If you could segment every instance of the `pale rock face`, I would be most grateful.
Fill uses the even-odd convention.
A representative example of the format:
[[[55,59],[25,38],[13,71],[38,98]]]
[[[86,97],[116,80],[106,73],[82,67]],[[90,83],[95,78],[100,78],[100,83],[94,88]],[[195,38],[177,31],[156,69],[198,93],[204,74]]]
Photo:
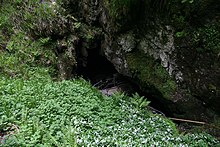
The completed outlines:
[[[170,76],[174,76],[175,78],[178,82],[182,82],[183,80],[182,72],[178,70],[178,66],[175,61],[175,58],[173,58],[173,55],[175,51],[173,32],[172,28],[170,26],[166,26],[165,29],[163,28],[157,32],[151,32],[147,34],[142,38],[140,40],[135,38],[135,34],[131,31],[125,34],[123,34],[118,37],[117,37],[115,42],[110,41],[110,37],[109,39],[107,35],[105,38],[103,50],[107,58],[113,63],[115,67],[119,72],[124,74],[128,76],[132,76],[131,75],[128,69],[128,65],[126,59],[124,58],[125,54],[131,52],[135,49],[141,50],[142,51],[146,54],[150,55],[156,59],[154,60],[160,60],[161,61],[161,65],[166,69]],[[166,39],[162,38],[165,37]]]
[[[123,35],[118,38],[118,45],[120,45],[122,50],[126,53],[129,52],[130,52],[136,47],[136,43],[135,38],[133,33],[132,35],[132,31],[131,33]]]
[[[161,29],[159,31],[147,34],[145,36],[140,42],[138,46],[138,49],[143,50],[145,54],[148,54],[152,56],[157,60],[158,59],[160,59],[161,63],[162,66],[166,69],[170,76],[175,76],[177,81],[183,81],[183,79],[181,71],[178,71],[178,66],[175,61],[176,60],[172,57],[173,55],[175,50],[174,41],[173,30],[171,26],[167,26],[164,28],[161,27]]]

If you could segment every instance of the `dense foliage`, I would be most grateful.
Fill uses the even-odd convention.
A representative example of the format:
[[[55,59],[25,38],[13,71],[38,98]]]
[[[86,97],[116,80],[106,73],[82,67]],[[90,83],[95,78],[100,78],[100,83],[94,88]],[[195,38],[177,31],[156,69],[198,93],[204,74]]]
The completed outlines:
[[[61,48],[58,52],[64,56],[68,56],[67,50],[72,49],[71,52],[75,52],[73,42],[77,42],[79,36],[84,35],[83,41],[90,40],[96,35],[88,28],[84,27],[79,35],[75,31],[81,27],[81,23],[75,18],[67,14],[63,8],[57,3],[52,3],[48,0],[42,1],[40,4],[38,0],[25,1],[17,0],[4,1],[6,0],[0,0],[0,73],[1,77],[0,82],[0,146],[165,146],[216,146],[220,143],[211,136],[206,134],[179,134],[174,124],[169,120],[154,114],[145,109],[149,102],[142,97],[136,94],[132,98],[122,94],[117,94],[110,97],[103,96],[100,92],[85,81],[81,79],[77,79],[70,81],[55,82],[50,79],[51,75],[56,74],[57,55],[59,44]],[[219,35],[217,27],[207,25],[204,29],[198,28],[199,35],[194,31],[194,43],[199,45],[199,42],[206,40],[205,49],[213,48],[213,52],[217,52],[219,48],[213,43],[218,41]],[[133,0],[115,0],[105,2],[110,9],[111,16],[115,15],[117,19],[121,19],[129,14],[133,14],[133,8],[140,4]],[[188,19],[188,15],[181,14],[180,16],[173,15],[174,24],[183,22],[184,25],[175,33],[178,38],[185,37],[185,30],[182,29],[188,24],[184,21]],[[167,6],[166,0],[157,2],[147,1],[153,6],[161,8]],[[158,68],[155,75],[149,75],[156,79],[165,70]],[[63,0],[61,4],[63,5],[71,3],[72,5],[79,2],[73,1]],[[190,4],[194,1],[184,1],[180,4]],[[166,84],[175,88],[172,82]],[[140,68],[145,68],[138,65],[136,66]],[[69,61],[67,60],[68,64],[72,66]]]
[[[50,39],[48,38],[41,38],[35,41],[33,41],[23,33],[21,31],[20,33],[14,34],[12,35],[8,41],[6,46],[7,50],[5,51],[0,52],[0,62],[1,74],[8,75],[12,77],[19,77],[28,78],[32,76],[31,71],[33,71],[33,69],[40,71],[45,71],[44,74],[46,74],[48,69],[48,73],[50,73],[54,72],[55,74],[55,69],[54,69],[56,61],[56,57],[51,49],[53,46],[53,44],[49,43]]]
[[[36,79],[29,81],[24,81],[20,79],[9,79],[1,78],[0,83],[0,132],[6,134],[1,140],[1,146],[78,146],[144,146],[142,145],[161,146],[213,146],[219,143],[209,135],[197,134],[180,135],[172,122],[158,115],[152,114],[141,106],[144,106],[143,99],[135,94],[135,102],[131,100],[133,99],[122,94],[115,95],[111,97],[104,96],[89,84],[82,80],[78,80],[58,82],[53,82],[48,79]]]
[[[52,26],[45,24],[48,21],[53,19],[56,15],[52,15],[51,9],[47,6],[43,11],[42,4],[37,3],[39,1],[30,1],[29,3],[22,1],[18,1],[15,0],[11,1],[3,1],[0,7],[0,74],[9,76],[14,77],[19,77],[28,78],[32,76],[34,71],[40,71],[37,73],[46,74],[55,74],[56,62],[56,57],[54,53],[54,49],[56,45],[55,41],[51,39],[52,35],[45,35],[46,31],[38,30],[41,29],[46,29],[40,26],[40,24],[44,23],[44,26],[52,33],[53,33],[51,29],[48,29]],[[40,33],[42,35],[37,37]]]
[[[74,17],[65,14],[64,9],[62,9],[58,3],[47,1],[43,1],[39,3],[39,0],[25,1],[21,1],[14,0],[10,1],[3,1],[0,7],[0,56],[1,54],[0,63],[0,74],[16,77],[23,77],[28,78],[32,75],[29,75],[29,71],[35,70],[39,70],[44,71],[45,74],[49,74],[57,78],[58,68],[58,64],[67,64],[64,62],[67,62],[73,66],[76,64],[75,57],[74,43],[77,39],[74,31],[81,26]],[[59,57],[57,56],[59,51]]]

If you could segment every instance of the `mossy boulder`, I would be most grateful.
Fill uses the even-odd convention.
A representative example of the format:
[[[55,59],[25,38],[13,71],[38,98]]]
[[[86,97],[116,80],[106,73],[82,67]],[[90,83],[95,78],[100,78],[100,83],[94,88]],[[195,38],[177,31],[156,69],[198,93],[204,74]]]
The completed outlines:
[[[154,90],[155,89],[163,95],[163,97],[167,99],[167,100],[171,100],[172,99],[177,87],[175,80],[170,76],[163,66],[152,57],[148,55],[141,52],[141,51],[137,51],[133,53],[129,53],[125,56],[127,57],[128,67],[130,70],[132,74],[132,77],[138,79],[142,89],[146,91],[148,89]]]

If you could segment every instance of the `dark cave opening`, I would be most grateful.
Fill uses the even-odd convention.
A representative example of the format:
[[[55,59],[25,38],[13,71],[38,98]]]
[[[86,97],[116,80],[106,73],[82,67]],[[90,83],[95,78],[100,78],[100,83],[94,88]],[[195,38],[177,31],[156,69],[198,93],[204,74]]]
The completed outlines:
[[[113,75],[117,73],[116,69],[114,67],[111,62],[106,59],[105,57],[100,54],[99,50],[95,49],[92,49],[88,51],[88,56],[86,59],[86,65],[80,64],[79,65],[77,70],[77,74],[80,76],[81,76],[87,80],[88,80],[93,84],[94,84],[100,80],[111,77]]]
[[[156,110],[159,110],[156,112],[155,110],[155,113],[161,112],[161,113],[166,115],[167,116],[172,116],[172,112],[171,111],[167,109],[166,104],[158,99],[158,95],[155,95],[149,88],[149,91],[142,91],[137,83],[132,79],[128,77],[122,75],[118,73],[113,64],[104,57],[100,52],[100,50],[93,48],[95,49],[92,49],[88,50],[88,55],[86,59],[86,66],[80,63],[77,70],[77,74],[87,80],[91,82],[91,84],[95,86],[101,90],[106,88],[110,88],[116,86],[117,86],[123,89],[121,90],[126,93],[126,94],[130,96],[135,93],[137,92],[140,96],[144,96],[147,100],[151,101],[150,106]],[[104,85],[100,86],[100,83]]]

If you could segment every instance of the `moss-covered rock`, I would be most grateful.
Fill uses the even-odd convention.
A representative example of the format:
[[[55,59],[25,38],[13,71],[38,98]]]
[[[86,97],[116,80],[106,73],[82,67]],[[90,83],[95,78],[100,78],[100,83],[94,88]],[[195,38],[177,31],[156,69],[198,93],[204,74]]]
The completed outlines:
[[[146,90],[150,88],[151,90],[155,89],[159,91],[163,96],[165,98],[169,100],[171,100],[173,97],[177,87],[175,80],[170,77],[169,73],[165,70],[163,66],[152,57],[140,51],[135,51],[137,52],[129,53],[126,55],[127,57],[128,68],[130,69],[133,78],[137,78],[140,83],[141,88],[146,91]]]
[[[172,2],[162,1],[154,2],[152,1],[140,2],[141,4],[135,5],[138,11],[126,10],[126,16],[122,8],[120,16],[115,17],[111,15],[112,11],[120,11],[116,9],[111,9],[111,4],[104,6],[108,9],[103,9],[101,19],[104,30],[106,31],[102,48],[106,56],[114,65],[119,72],[135,79],[134,81],[139,84],[144,91],[155,91],[162,101],[165,100],[171,101],[171,107],[166,105],[172,109],[174,105],[178,108],[172,110],[178,112],[183,116],[198,119],[203,118],[203,116],[207,116],[203,121],[213,117],[210,110],[211,109],[220,114],[219,106],[220,102],[219,91],[220,76],[219,51],[219,19],[220,15],[219,10],[219,3],[212,1],[177,1]],[[129,9],[133,9],[124,2],[121,6]],[[141,9],[146,6],[147,9]],[[116,5],[118,9],[120,6]],[[139,16],[134,18],[133,16]]]

